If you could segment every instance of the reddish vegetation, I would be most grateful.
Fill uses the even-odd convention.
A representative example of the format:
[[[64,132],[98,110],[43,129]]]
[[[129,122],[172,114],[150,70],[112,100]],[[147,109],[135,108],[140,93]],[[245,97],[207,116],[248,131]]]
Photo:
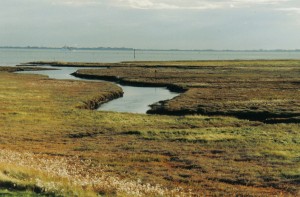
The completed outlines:
[[[55,166],[63,161],[70,161],[67,165],[53,169],[53,174],[58,168],[68,172],[80,172],[91,167],[93,176],[87,177],[80,173],[78,180],[86,180],[86,185],[80,190],[92,190],[99,194],[124,196],[136,192],[140,192],[146,196],[150,193],[155,197],[163,190],[167,196],[182,195],[191,193],[196,196],[297,196],[299,192],[300,123],[284,124],[266,124],[262,122],[244,120],[225,116],[203,116],[199,115],[173,116],[147,115],[106,112],[78,109],[83,106],[95,106],[85,104],[108,96],[121,91],[117,86],[107,83],[94,83],[66,80],[51,80],[46,77],[5,73],[0,72],[0,117],[0,137],[1,147],[12,151],[7,151],[7,157],[1,151],[0,162],[15,161],[16,155],[27,151],[32,161],[26,163],[27,157],[17,157],[21,160],[13,163],[17,166],[32,165],[47,161]],[[162,68],[114,68],[107,70],[80,71],[92,77],[110,77],[125,83],[137,83],[142,86],[148,82],[155,83],[154,77],[158,82],[188,90],[178,97],[165,103],[163,107],[174,111],[185,109],[187,114],[192,110],[202,113],[208,113],[250,112],[269,111],[273,120],[276,114],[291,114],[292,117],[279,116],[285,121],[293,119],[297,120],[296,116],[299,110],[299,68],[289,62],[273,62],[276,67],[262,65],[252,67],[240,65],[226,66],[207,66],[195,69]],[[23,181],[35,176],[35,174],[17,176],[13,168],[7,170],[4,162],[4,168],[0,168],[0,175],[11,176],[14,182],[19,177]],[[94,185],[94,177],[106,184]],[[0,185],[7,182],[0,176]],[[229,64],[224,62],[215,64]],[[201,112],[197,109],[206,109]],[[182,190],[176,191],[179,186]]]
[[[192,69],[176,68],[144,68],[130,67],[103,69],[99,70],[93,69],[78,70],[75,74],[76,76],[90,78],[97,78],[115,81],[125,84],[152,86],[166,86],[173,90],[181,91],[186,90],[183,94],[169,101],[162,102],[153,106],[149,113],[172,114],[194,114],[217,115],[229,115],[254,120],[259,120],[269,122],[299,122],[300,110],[300,98],[298,90],[300,87],[300,68],[294,66],[284,65],[272,67],[268,66],[246,65],[248,66],[231,66],[230,65],[224,66],[211,66],[199,67]]]

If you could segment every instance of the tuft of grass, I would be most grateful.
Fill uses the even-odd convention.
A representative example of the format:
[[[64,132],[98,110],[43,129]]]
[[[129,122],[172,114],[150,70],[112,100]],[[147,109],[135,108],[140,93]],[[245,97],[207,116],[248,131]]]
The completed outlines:
[[[97,196],[96,193],[90,191],[84,190],[76,185],[72,184],[65,178],[47,174],[44,172],[39,171],[34,169],[22,167],[14,164],[4,163],[0,163],[0,187],[7,189],[0,191],[1,192],[6,195],[39,196],[76,196],[80,195],[91,196]]]

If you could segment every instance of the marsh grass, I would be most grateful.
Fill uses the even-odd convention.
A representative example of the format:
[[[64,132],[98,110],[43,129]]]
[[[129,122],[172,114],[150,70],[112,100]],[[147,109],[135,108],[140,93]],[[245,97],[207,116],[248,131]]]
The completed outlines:
[[[50,65],[58,67],[61,66],[66,67],[64,66],[77,67],[134,67],[138,67],[171,68],[194,68],[203,67],[201,68],[210,67],[248,67],[248,66],[260,68],[261,66],[265,67],[262,69],[274,69],[274,67],[280,67],[284,66],[293,67],[298,67],[300,63],[300,60],[223,60],[225,61],[219,60],[212,60],[204,61],[206,60],[200,61],[197,60],[193,61],[124,61],[120,63],[100,63],[78,62],[74,62],[52,61],[42,61],[28,62],[19,66],[30,65],[36,65],[34,66],[42,65],[40,66],[46,65]]]
[[[263,121],[272,123],[281,122],[293,122],[298,123],[300,120],[299,90],[300,84],[300,62],[297,60],[291,60],[273,61],[220,61],[154,62],[129,62],[135,65],[112,67],[109,69],[82,69],[76,72],[76,76],[87,78],[92,78],[107,79],[121,83],[142,86],[166,86],[172,90],[185,92],[171,100],[161,102],[157,105],[153,105],[149,113],[168,114],[174,114],[178,115],[187,114],[218,115],[234,116],[240,118]]]
[[[187,195],[178,189],[173,191],[165,189],[157,185],[152,187],[150,184],[142,184],[137,181],[122,180],[117,177],[113,177],[97,167],[89,160],[81,159],[77,157],[62,157],[58,156],[50,157],[46,155],[38,155],[25,152],[18,152],[6,150],[0,150],[0,187],[5,188],[11,191],[17,191],[30,192],[43,195],[68,196],[97,196],[100,194],[118,196],[162,196],[167,195],[172,196],[172,192],[182,196]]]
[[[10,185],[14,184],[24,186],[22,190],[14,191],[12,187],[9,192],[23,192],[36,193],[35,188],[46,188],[58,195],[69,196],[61,191],[71,192],[72,191],[83,192],[83,196],[99,194],[110,196],[206,196],[297,196],[299,192],[300,127],[298,123],[286,124],[265,124],[260,121],[249,121],[226,116],[185,115],[185,116],[148,115],[124,113],[103,112],[77,108],[102,95],[109,95],[113,90],[120,91],[117,86],[107,83],[98,83],[63,80],[51,80],[44,76],[15,74],[0,72],[0,164],[0,181],[10,181]],[[58,190],[50,190],[53,181],[57,186]],[[283,96],[278,96],[277,101],[284,100]]]

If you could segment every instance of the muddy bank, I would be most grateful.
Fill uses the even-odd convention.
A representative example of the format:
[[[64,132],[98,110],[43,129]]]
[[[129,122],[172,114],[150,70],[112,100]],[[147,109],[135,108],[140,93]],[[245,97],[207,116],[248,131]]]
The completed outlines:
[[[116,92],[108,92],[108,93],[92,99],[87,101],[85,101],[83,105],[78,106],[78,108],[83,109],[94,110],[98,109],[101,105],[115,99],[122,97],[124,93],[121,89],[114,91]]]
[[[180,86],[174,84],[160,83],[143,82],[139,81],[133,81],[129,79],[125,79],[117,76],[103,76],[87,74],[83,74],[78,72],[75,72],[70,75],[74,75],[73,76],[85,79],[104,80],[106,81],[115,82],[121,85],[126,85],[140,87],[165,87],[172,92],[181,93],[185,92],[187,89]]]
[[[250,110],[232,112],[220,111],[209,111],[205,109],[197,108],[199,109],[187,109],[175,110],[168,108],[168,102],[170,101],[166,100],[168,101],[161,101],[150,105],[151,109],[147,111],[147,114],[173,115],[177,116],[184,115],[196,115],[198,114],[210,116],[230,116],[235,117],[240,119],[244,119],[252,121],[258,121],[263,122],[268,124],[287,123],[300,123],[300,113],[282,113],[278,114],[266,111],[248,111]]]
[[[0,72],[13,72],[28,71],[35,71],[50,70],[58,70],[54,68],[52,69],[53,68],[49,68],[33,67],[16,67],[4,66],[0,66]]]

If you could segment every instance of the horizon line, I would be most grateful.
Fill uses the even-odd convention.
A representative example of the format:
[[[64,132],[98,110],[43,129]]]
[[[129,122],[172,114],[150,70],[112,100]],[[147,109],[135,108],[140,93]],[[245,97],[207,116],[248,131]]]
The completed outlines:
[[[105,47],[101,46],[97,47],[77,47],[67,46],[65,45],[61,47],[43,46],[0,46],[0,48],[10,48],[29,49],[68,49],[72,50],[76,49],[83,50],[127,50],[146,51],[258,51],[256,52],[263,51],[300,51],[300,49],[279,49],[281,48],[273,49],[175,49],[156,49],[154,48],[150,49],[141,48],[123,47]]]

